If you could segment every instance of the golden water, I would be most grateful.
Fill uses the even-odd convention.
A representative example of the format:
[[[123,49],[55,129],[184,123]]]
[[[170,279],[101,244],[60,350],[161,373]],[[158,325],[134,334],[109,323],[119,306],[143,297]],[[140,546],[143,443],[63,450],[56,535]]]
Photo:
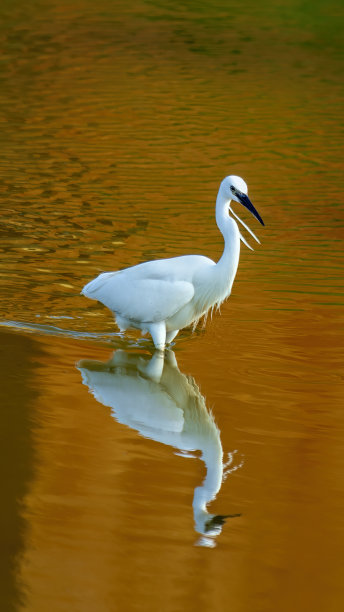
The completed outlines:
[[[2,376],[1,443],[2,486],[0,610],[44,611],[190,610],[252,612],[343,610],[344,417],[342,403],[343,321],[341,172],[339,122],[342,101],[340,4],[287,0],[262,7],[255,2],[211,2],[33,1],[4,1],[0,25],[1,67],[0,251]],[[181,332],[175,345],[177,390],[189,401],[192,393],[205,432],[193,454],[165,442],[139,423],[128,425],[108,402],[97,399],[82,382],[80,368],[103,372],[114,350],[128,350],[131,359],[148,366],[150,343],[133,335],[119,336],[107,309],[78,295],[83,285],[102,270],[117,269],[149,259],[195,252],[218,258],[223,244],[213,216],[218,185],[226,174],[241,174],[248,184],[251,199],[267,225],[263,228],[245,214],[245,219],[263,242],[253,253],[243,247],[232,297],[203,330]],[[206,509],[213,515],[231,515],[215,534],[199,533],[192,506],[195,488],[202,486],[206,471],[201,445],[213,434],[232,470]],[[131,368],[120,371],[124,385],[148,380]],[[144,387],[161,397],[164,379]],[[113,367],[113,385],[119,383]]]

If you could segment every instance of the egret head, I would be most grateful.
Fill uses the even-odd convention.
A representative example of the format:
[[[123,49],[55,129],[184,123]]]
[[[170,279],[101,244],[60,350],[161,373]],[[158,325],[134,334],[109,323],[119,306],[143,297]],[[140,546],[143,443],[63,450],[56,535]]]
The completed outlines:
[[[232,199],[238,202],[240,202],[238,195],[243,194],[247,196],[248,190],[246,182],[240,177],[234,175],[230,175],[224,179],[223,183],[226,190],[226,195],[228,195],[229,199]]]
[[[265,224],[250,200],[247,194],[248,190],[246,183],[242,178],[234,175],[230,175],[223,180],[221,185],[220,190],[224,196],[225,200],[238,202],[251,212],[252,215],[263,225]],[[258,243],[259,241],[255,235],[248,227],[234,212],[229,202],[229,211],[247,230]],[[242,235],[240,234],[241,240],[250,248],[250,246]]]
[[[263,226],[265,224],[257,211],[254,207],[247,194],[248,190],[247,186],[245,182],[242,178],[237,176],[232,175],[225,178],[223,182],[226,192],[230,200],[233,200],[241,204],[249,210],[256,218]]]

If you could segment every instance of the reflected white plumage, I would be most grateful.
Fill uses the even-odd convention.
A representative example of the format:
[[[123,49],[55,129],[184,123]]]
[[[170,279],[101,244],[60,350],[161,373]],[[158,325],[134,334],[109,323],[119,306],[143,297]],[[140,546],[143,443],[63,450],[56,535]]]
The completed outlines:
[[[240,234],[238,226],[232,215],[245,227],[255,240],[259,241],[254,234],[231,209],[231,200],[241,203],[264,225],[263,221],[248,197],[246,183],[242,178],[235,176],[228,176],[221,183],[216,202],[216,222],[223,236],[225,244],[222,256],[217,263],[206,257],[198,255],[189,255],[147,262],[119,271],[102,273],[83,288],[82,294],[92,299],[100,301],[114,313],[117,325],[122,332],[130,328],[139,329],[144,333],[150,333],[156,348],[163,350],[166,344],[171,342],[181,328],[194,324],[214,306],[219,306],[230,294],[238,266],[240,250],[240,239],[250,248],[244,237]]]
[[[196,530],[204,537],[197,543],[203,546],[215,546],[215,539],[221,531],[226,518],[235,518],[238,514],[217,515],[209,513],[207,505],[216,498],[227,475],[239,468],[242,464],[233,465],[233,453],[228,453],[228,460],[224,462],[220,432],[215,422],[213,414],[207,408],[205,400],[193,378],[180,372],[174,353],[169,349],[165,353],[157,350],[150,359],[142,353],[138,354],[117,350],[106,363],[93,360],[82,360],[77,364],[82,376],[83,383],[87,385],[97,401],[110,408],[117,421],[138,431],[143,436],[178,449],[181,455],[187,457],[194,457],[194,451],[199,450],[206,467],[206,475],[203,483],[195,488],[193,499],[193,510]]]

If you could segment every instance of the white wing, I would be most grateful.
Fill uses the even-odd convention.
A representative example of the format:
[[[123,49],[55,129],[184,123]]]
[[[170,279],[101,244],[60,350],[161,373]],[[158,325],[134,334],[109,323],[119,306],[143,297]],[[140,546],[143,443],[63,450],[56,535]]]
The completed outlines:
[[[112,311],[129,320],[146,323],[162,321],[174,315],[177,311],[191,300],[194,294],[194,287],[191,282],[178,280],[166,280],[150,278],[140,279],[127,277],[125,272],[103,273],[84,287],[81,293],[92,299],[99,300]]]
[[[87,385],[96,399],[105,406],[111,407],[117,420],[139,431],[143,435],[152,439],[162,441],[170,434],[174,443],[173,437],[181,433],[184,426],[184,418],[183,411],[164,390],[161,386],[139,376],[128,375],[119,371],[112,372],[88,370],[87,368],[79,367],[82,377],[83,383]],[[162,436],[163,440],[159,440]]]

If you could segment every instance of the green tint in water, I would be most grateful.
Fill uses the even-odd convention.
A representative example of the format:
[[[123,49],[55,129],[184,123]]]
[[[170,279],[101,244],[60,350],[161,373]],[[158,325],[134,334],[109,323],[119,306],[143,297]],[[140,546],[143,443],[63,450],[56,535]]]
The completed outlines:
[[[87,609],[113,609],[121,601],[121,609],[290,610],[342,610],[339,545],[343,535],[341,377],[343,312],[340,118],[342,114],[342,25],[340,4],[289,0],[262,5],[254,2],[124,2],[110,0],[62,2],[2,2],[0,23],[1,55],[0,251],[1,321],[17,327],[18,336],[7,334],[3,374],[12,390],[4,389],[5,462],[9,467],[3,501],[5,598],[17,609],[24,592],[27,611]],[[241,513],[244,518],[224,526],[215,551],[193,548],[192,491],[202,482],[201,463],[172,455],[170,449],[114,422],[108,410],[87,393],[73,364],[83,358],[108,361],[108,350],[78,341],[80,337],[118,340],[110,312],[78,295],[83,285],[101,271],[121,268],[148,259],[200,252],[217,260],[223,247],[214,217],[215,198],[221,178],[230,173],[241,175],[248,182],[250,197],[266,223],[266,229],[244,217],[263,242],[253,253],[243,249],[232,296],[202,334],[183,333],[175,347],[181,372],[192,375],[214,413],[224,450],[245,455],[245,464],[223,485],[211,513]],[[70,334],[64,341],[51,335],[57,326]]]

